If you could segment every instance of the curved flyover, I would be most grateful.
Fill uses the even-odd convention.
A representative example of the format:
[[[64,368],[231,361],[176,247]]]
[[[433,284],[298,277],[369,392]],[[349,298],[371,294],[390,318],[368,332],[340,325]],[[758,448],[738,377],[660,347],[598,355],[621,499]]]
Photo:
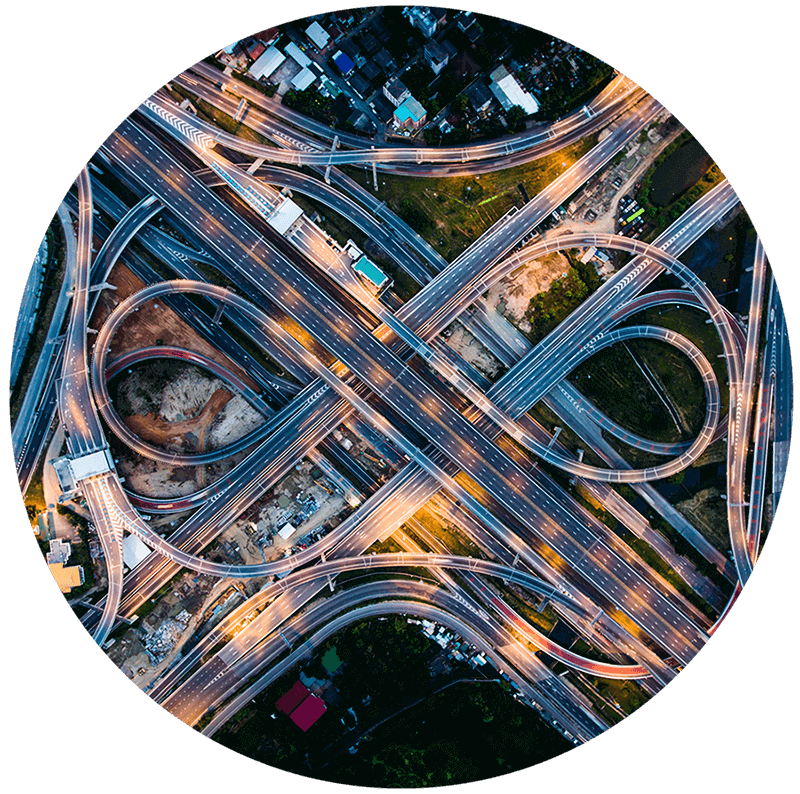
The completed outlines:
[[[487,171],[508,166],[508,158],[523,154],[532,159],[575,140],[592,131],[599,124],[596,118],[579,114],[564,122],[558,132],[554,129],[524,134],[517,138],[509,138],[488,143],[453,147],[426,148],[418,147],[390,147],[338,150],[332,151],[326,147],[315,150],[310,146],[305,149],[279,148],[250,141],[226,132],[182,109],[166,95],[157,93],[145,101],[139,109],[152,113],[173,125],[177,124],[202,147],[209,148],[217,143],[250,156],[287,164],[321,166],[338,165],[351,163],[398,164],[460,165],[485,162]],[[629,105],[647,98],[647,93],[624,78],[621,88],[630,98]],[[426,171],[421,170],[418,175],[426,175]]]
[[[403,336],[410,344],[419,345],[419,352],[431,362],[436,362],[443,374],[495,423],[536,455],[570,473],[587,478],[613,482],[638,482],[655,480],[670,476],[688,466],[701,455],[713,436],[719,416],[719,394],[713,369],[699,350],[690,342],[673,331],[651,327],[613,330],[594,340],[580,350],[573,367],[608,345],[634,337],[659,338],[679,348],[691,359],[700,372],[706,394],[706,414],[702,430],[688,451],[665,464],[645,469],[604,469],[577,462],[540,442],[496,406],[481,392],[443,360],[439,354],[407,329]],[[99,409],[113,430],[136,449],[146,447],[120,420],[113,409],[103,375],[109,342],[118,327],[129,313],[151,299],[165,294],[180,293],[201,294],[235,306],[243,313],[261,323],[291,348],[295,348],[308,358],[313,355],[262,311],[239,296],[221,287],[203,282],[173,281],[148,286],[118,304],[99,333],[92,365],[92,375]],[[340,383],[339,387],[348,394],[352,391]],[[327,377],[339,381],[325,370]],[[401,325],[395,320],[392,325]]]

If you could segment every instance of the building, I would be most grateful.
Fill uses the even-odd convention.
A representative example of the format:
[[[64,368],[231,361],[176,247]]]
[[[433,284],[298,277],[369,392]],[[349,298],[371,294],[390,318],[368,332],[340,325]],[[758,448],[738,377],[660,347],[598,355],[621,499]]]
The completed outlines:
[[[315,20],[305,31],[306,35],[315,47],[319,50],[324,50],[330,41],[330,36],[326,30],[317,22]]]
[[[366,59],[358,46],[352,39],[341,43],[340,50],[356,65],[357,69],[361,67],[366,63]]]
[[[54,537],[49,543],[49,550],[46,555],[46,562],[62,593],[67,593],[84,583],[84,572],[82,566],[65,566],[71,554],[71,544]]]
[[[298,45],[291,41],[284,49],[285,55],[295,61],[300,66],[305,68],[310,66],[312,62],[308,56]]]
[[[266,78],[276,71],[279,66],[285,61],[286,57],[277,47],[273,45],[268,48],[252,65],[248,70],[250,75],[256,79]]]
[[[278,534],[282,539],[287,540],[295,532],[296,528],[290,523],[286,523],[278,532]]]
[[[396,109],[405,101],[412,96],[410,90],[397,77],[393,77],[385,83],[382,90],[383,94],[392,104]]]
[[[396,68],[396,63],[389,52],[385,49],[381,49],[372,57],[372,61],[382,70],[388,74]]]
[[[70,459],[69,464],[72,476],[76,483],[83,479],[113,470],[113,465],[108,448],[82,456]]]
[[[279,698],[275,705],[278,711],[288,716],[293,711],[311,694],[309,690],[299,679],[291,688]]]
[[[387,275],[364,255],[361,255],[353,264],[354,270],[366,278],[379,290],[388,284],[390,280]]]
[[[472,78],[479,74],[482,70],[478,64],[465,50],[450,58],[450,71],[451,75],[457,78]]]
[[[366,62],[364,66],[361,68],[360,73],[371,85],[377,84],[378,80],[383,77],[382,69],[372,60]]]
[[[332,58],[333,62],[340,71],[342,75],[347,76],[355,70],[355,64],[351,58],[347,54],[340,50],[334,54]]]
[[[273,27],[255,34],[254,37],[262,42],[267,46],[269,46],[277,41],[280,35],[280,29],[277,27]]]
[[[489,87],[491,91],[506,111],[515,106],[521,107],[527,116],[537,112],[539,108],[538,104],[534,97],[523,88],[512,74],[508,72],[505,66],[501,65],[491,72]]]
[[[123,564],[132,570],[151,554],[152,550],[135,535],[129,534],[123,538],[122,546],[123,548]]]
[[[482,80],[477,80],[465,90],[465,94],[470,103],[477,114],[484,114],[489,108],[494,100],[492,93]]]
[[[408,130],[415,131],[421,128],[425,123],[427,119],[427,111],[412,95],[394,110],[393,121],[395,127],[400,130]]]
[[[425,45],[423,52],[426,61],[436,76],[439,75],[449,61],[449,55],[444,46],[435,41],[431,41]]]
[[[483,29],[472,12],[463,12],[457,21],[457,26],[473,45],[479,37],[483,34]]]
[[[381,42],[371,33],[367,32],[360,40],[361,48],[370,56],[375,55],[382,47]]]
[[[373,92],[370,84],[366,77],[358,72],[354,72],[348,79],[349,84],[360,98],[364,99]]]
[[[279,234],[284,235],[290,230],[303,214],[302,209],[295,203],[286,197],[281,203],[270,215],[267,220],[270,226],[276,230]]]
[[[276,701],[276,709],[281,713],[289,716],[292,721],[305,732],[327,711],[324,700],[314,695],[310,691],[299,679],[293,686]]]
[[[418,29],[427,38],[431,38],[435,33],[437,29],[437,19],[429,7],[419,6],[412,6],[403,8],[403,13],[408,19],[411,25]]]
[[[291,713],[290,718],[304,733],[327,711],[324,701],[315,695],[310,695]]]
[[[290,83],[293,88],[298,91],[303,91],[314,83],[317,79],[317,74],[310,69],[303,67],[300,72],[291,79]]]

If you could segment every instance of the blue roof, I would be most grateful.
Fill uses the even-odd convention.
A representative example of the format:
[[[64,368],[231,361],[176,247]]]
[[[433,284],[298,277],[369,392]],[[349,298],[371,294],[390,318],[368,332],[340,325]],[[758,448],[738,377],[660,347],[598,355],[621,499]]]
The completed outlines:
[[[401,123],[411,119],[417,124],[426,114],[426,109],[412,96],[407,99],[394,111],[394,117]]]
[[[348,74],[355,69],[355,64],[344,52],[339,52],[332,57],[335,64],[344,75]]]
[[[389,277],[375,265],[365,256],[361,256],[359,260],[354,265],[354,269],[365,276],[379,288],[383,286]]]

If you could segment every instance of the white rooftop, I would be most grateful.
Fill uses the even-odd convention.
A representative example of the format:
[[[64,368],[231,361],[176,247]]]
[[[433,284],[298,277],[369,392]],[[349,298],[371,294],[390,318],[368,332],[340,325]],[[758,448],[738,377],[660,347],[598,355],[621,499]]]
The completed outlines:
[[[296,61],[301,67],[308,67],[312,61],[302,50],[298,45],[291,41],[284,49],[284,53],[289,57]]]
[[[152,550],[142,541],[137,536],[129,533],[123,540],[122,544],[123,548],[123,562],[129,569],[133,569],[151,554]]]
[[[506,111],[515,105],[519,106],[529,115],[536,113],[539,107],[534,97],[522,88],[514,76],[501,66],[493,72],[491,76],[490,89]]]
[[[251,75],[257,79],[270,76],[287,57],[282,53],[273,45],[266,50],[253,64],[248,70]]]
[[[111,463],[105,450],[101,450],[78,458],[70,459],[69,464],[73,479],[76,482],[100,474],[110,471],[112,467]]]
[[[295,531],[295,527],[288,523],[287,522],[277,533],[285,540],[289,538]]]
[[[320,24],[315,21],[305,31],[311,41],[320,49],[324,49],[330,40],[330,36]]]
[[[315,82],[317,75],[308,68],[304,68],[291,80],[291,84],[297,91],[303,91]]]
[[[267,219],[269,225],[281,234],[284,234],[303,214],[302,209],[287,197],[273,212]]]

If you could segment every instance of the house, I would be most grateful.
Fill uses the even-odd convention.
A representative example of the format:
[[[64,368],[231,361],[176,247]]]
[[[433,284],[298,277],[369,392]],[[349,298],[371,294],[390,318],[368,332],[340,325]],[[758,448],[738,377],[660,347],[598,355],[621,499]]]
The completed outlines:
[[[442,45],[435,41],[431,41],[426,44],[423,51],[425,59],[435,75],[439,75],[449,61],[449,55]]]
[[[411,97],[411,92],[397,77],[393,77],[383,85],[382,94],[393,104],[395,108],[399,107],[404,101]]]
[[[374,61],[370,60],[363,67],[360,71],[361,75],[372,85],[376,84],[383,76],[383,71]]]
[[[276,42],[280,35],[280,29],[277,27],[273,27],[255,34],[254,37],[264,43],[267,47]]]
[[[464,93],[477,114],[485,113],[489,108],[493,101],[493,95],[489,89],[482,80],[477,80],[466,89]]]
[[[463,79],[464,77],[472,78],[481,72],[481,68],[467,52],[462,52],[454,56],[451,56],[450,65],[450,72],[454,77]]]
[[[403,8],[403,13],[408,19],[411,25],[418,29],[427,38],[431,38],[435,33],[437,29],[437,21],[430,8],[422,6],[412,6]]]
[[[427,111],[413,96],[409,96],[400,106],[395,109],[393,116],[393,124],[399,130],[408,130],[415,131],[421,128],[425,123],[427,119]]]
[[[368,32],[361,38],[360,44],[362,49],[371,56],[378,52],[382,47],[381,43],[375,36]]]
[[[345,53],[354,63],[357,67],[361,67],[366,63],[366,59],[359,48],[354,41],[350,40],[343,43],[340,46],[341,51]]]
[[[363,99],[371,93],[372,89],[370,83],[363,75],[358,72],[354,72],[348,79],[349,84],[359,96]]]
[[[392,37],[380,15],[375,15],[372,20],[369,26],[369,31],[381,44],[385,44]]]
[[[531,115],[537,112],[539,108],[538,104],[534,97],[523,88],[512,74],[508,72],[505,66],[501,65],[491,72],[489,87],[506,112],[513,106],[520,106],[527,115]]]
[[[483,34],[483,30],[476,18],[471,12],[463,12],[456,22],[458,27],[472,44]]]
[[[356,69],[355,64],[349,56],[340,50],[339,50],[332,57],[333,62],[342,74],[342,75],[346,76],[352,73]]]
[[[306,35],[315,47],[319,50],[324,50],[330,41],[330,36],[328,33],[318,22],[314,21],[305,31]]]
[[[381,49],[373,56],[372,61],[382,70],[387,73],[392,72],[396,67],[396,63],[387,50]]]
[[[84,572],[82,566],[66,566],[71,550],[70,544],[55,538],[50,541],[50,549],[45,556],[48,566],[62,593],[67,593],[84,583]]]

